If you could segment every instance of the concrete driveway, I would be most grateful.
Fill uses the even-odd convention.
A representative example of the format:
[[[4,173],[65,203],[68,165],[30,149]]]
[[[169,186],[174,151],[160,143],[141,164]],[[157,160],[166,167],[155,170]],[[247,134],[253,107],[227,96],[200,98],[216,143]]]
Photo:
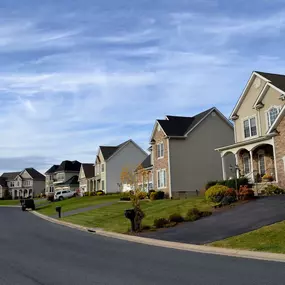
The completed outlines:
[[[142,233],[143,236],[165,240],[197,244],[204,244],[223,239],[244,233],[281,221],[285,220],[285,195],[277,196],[266,198],[261,198],[223,212],[218,212],[211,216],[194,222],[184,223],[175,227],[161,230],[156,232]]]
[[[171,285],[175,284],[184,285],[199,285],[203,284],[212,285],[250,285],[254,284],[263,285],[280,285],[285,278],[284,263],[270,262],[188,252],[139,244],[94,235],[47,222],[27,212],[23,212],[18,208],[0,208],[0,285],[7,285],[96,285]]]

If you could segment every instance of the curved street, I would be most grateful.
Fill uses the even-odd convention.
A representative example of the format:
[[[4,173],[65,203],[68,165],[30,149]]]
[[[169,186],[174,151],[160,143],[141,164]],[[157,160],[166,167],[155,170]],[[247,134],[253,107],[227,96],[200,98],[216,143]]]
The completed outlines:
[[[27,285],[42,284],[46,285],[63,284],[73,285],[93,284],[135,285],[157,284],[170,285],[175,284],[184,285],[229,285],[256,284],[261,285],[284,284],[285,276],[284,263],[269,262],[187,252],[133,243],[94,235],[50,223],[39,218],[28,212],[23,212],[18,208],[0,208],[0,225],[1,229],[0,240],[0,285]]]

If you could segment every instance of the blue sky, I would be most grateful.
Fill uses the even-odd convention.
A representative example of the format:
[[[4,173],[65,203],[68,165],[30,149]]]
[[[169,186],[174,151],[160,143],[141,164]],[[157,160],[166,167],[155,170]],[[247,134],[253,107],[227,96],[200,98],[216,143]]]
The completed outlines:
[[[280,73],[285,73],[284,55],[285,33],[285,0],[220,1],[216,0],[127,0],[60,0],[39,1],[35,0],[2,0],[0,6],[0,171],[19,170],[25,167],[35,167],[43,172],[51,165],[65,159],[76,159],[83,162],[93,162],[99,145],[118,144],[130,137],[146,149],[155,119],[162,118],[167,114],[191,116],[212,106],[218,107],[225,115],[229,114],[253,70]]]

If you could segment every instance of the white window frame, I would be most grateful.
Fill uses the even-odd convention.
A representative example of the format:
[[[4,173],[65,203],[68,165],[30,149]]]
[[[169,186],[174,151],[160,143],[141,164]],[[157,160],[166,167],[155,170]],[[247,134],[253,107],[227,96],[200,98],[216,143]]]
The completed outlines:
[[[167,188],[167,174],[166,169],[161,169],[157,170],[157,188],[159,189],[163,189]],[[164,180],[162,185],[161,183],[161,176],[159,175],[164,172],[166,174],[164,175],[165,181]]]
[[[245,175],[247,175],[251,173],[251,165],[250,154],[246,153],[242,155],[243,170]],[[247,157],[248,159],[248,166],[249,172],[246,173],[245,171],[245,167],[244,158]]]
[[[101,172],[103,173],[105,170],[105,166],[103,162],[101,165]]]
[[[164,142],[161,142],[157,144],[156,146],[157,156],[156,154],[157,158],[157,159],[161,159],[164,158]],[[163,155],[160,154],[163,152]]]
[[[263,150],[259,150],[257,154],[258,156],[258,168],[259,174],[264,175],[266,172],[266,166],[265,151]],[[261,172],[260,161],[260,156],[263,156],[264,162],[264,173]]]
[[[275,118],[277,118],[279,113],[280,113],[282,107],[277,105],[273,105],[269,107],[265,112],[265,118],[267,129],[267,130],[271,127],[274,122],[271,125],[269,121],[270,112],[273,108],[276,109],[277,109],[278,113],[277,112],[277,117]]]
[[[242,119],[242,128],[243,136],[244,140],[252,139],[253,138],[258,137],[258,124],[257,117],[255,114],[254,116],[246,117]],[[256,135],[252,135],[251,130],[251,125],[250,120],[252,119],[255,118],[256,128]],[[245,137],[245,133],[244,124],[245,121],[248,121],[249,125],[250,136],[249,137]]]
[[[101,184],[102,191],[105,191],[105,181],[103,180],[102,179]]]

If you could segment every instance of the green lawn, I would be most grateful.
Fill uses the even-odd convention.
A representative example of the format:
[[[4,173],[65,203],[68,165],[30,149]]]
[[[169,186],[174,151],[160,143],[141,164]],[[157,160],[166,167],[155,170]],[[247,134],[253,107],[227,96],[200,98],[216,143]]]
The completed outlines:
[[[62,211],[64,212],[77,209],[78,208],[82,208],[96,205],[113,201],[118,201],[119,199],[119,195],[113,194],[115,195],[97,196],[76,197],[74,198],[68,199],[51,203],[37,210],[38,212],[48,216],[56,214],[55,208],[58,206],[62,206]]]
[[[244,249],[256,251],[261,251],[277,253],[285,253],[285,221],[268,226],[266,226],[257,230],[248,233],[233,237],[223,240],[212,243],[211,246],[220,247],[231,248]]]
[[[20,201],[18,200],[0,200],[0,206],[3,205],[20,205]]]
[[[124,217],[124,209],[132,208],[132,204],[129,202],[118,202],[116,204],[87,212],[63,218],[63,220],[73,223],[85,226],[102,228],[108,231],[120,232],[121,233],[126,233],[130,227],[130,221]],[[155,218],[168,218],[170,214],[179,213],[184,216],[190,208],[196,207],[201,210],[210,210],[212,206],[206,203],[203,197],[194,197],[189,199],[177,200],[169,200],[147,201],[141,201],[142,208],[145,214],[145,218],[143,220],[143,225],[152,226]]]

